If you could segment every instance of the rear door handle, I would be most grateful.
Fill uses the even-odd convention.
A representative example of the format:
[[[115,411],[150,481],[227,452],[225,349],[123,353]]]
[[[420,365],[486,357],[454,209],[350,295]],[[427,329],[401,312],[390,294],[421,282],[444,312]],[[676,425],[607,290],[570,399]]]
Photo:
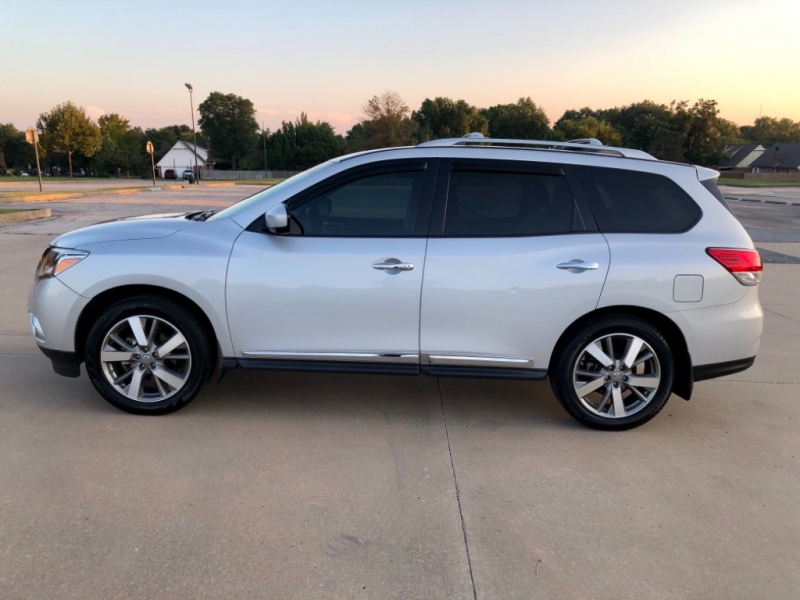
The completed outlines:
[[[393,258],[389,258],[387,259],[379,260],[372,263],[372,268],[385,271],[408,271],[413,270],[414,266],[412,263],[405,263]]]
[[[595,262],[586,262],[580,259],[574,259],[567,262],[557,263],[556,268],[566,270],[575,273],[579,273],[588,270],[595,270],[599,268],[599,264]]]

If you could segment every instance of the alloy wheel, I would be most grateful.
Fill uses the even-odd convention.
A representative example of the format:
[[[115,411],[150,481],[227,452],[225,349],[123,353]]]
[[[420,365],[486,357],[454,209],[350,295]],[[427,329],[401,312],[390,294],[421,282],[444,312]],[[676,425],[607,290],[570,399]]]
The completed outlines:
[[[636,335],[625,333],[614,333],[595,339],[581,350],[573,369],[572,380],[575,393],[583,406],[590,412],[604,418],[618,419],[631,416],[645,408],[658,393],[661,376],[661,370],[658,358],[651,345]]]
[[[131,400],[146,403],[160,402],[174,395],[184,387],[190,375],[192,359],[190,348],[185,337],[174,325],[163,319],[153,316],[138,315],[125,318],[114,325],[104,337],[101,348],[100,359],[103,373],[108,383],[119,393]]]

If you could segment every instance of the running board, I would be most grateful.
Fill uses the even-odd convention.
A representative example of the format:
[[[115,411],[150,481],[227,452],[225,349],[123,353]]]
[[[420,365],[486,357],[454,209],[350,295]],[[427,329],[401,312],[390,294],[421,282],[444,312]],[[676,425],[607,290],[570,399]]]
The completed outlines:
[[[421,365],[422,374],[440,377],[488,378],[491,379],[511,379],[544,380],[547,378],[547,371],[543,369],[492,367],[456,366],[446,365],[429,365]]]
[[[224,358],[221,365],[225,369],[271,370],[290,371],[336,373],[349,373],[399,375],[426,375],[438,377],[482,378],[501,379],[545,380],[548,372],[544,369],[444,365],[367,362],[257,359],[249,358]]]

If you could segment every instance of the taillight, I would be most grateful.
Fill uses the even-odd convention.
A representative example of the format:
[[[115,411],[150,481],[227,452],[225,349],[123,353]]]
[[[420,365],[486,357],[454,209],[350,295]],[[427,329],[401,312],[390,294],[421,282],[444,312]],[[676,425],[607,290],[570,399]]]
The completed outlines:
[[[749,249],[717,248],[707,248],[706,252],[729,271],[742,285],[749,286],[755,286],[761,281],[762,269],[762,263],[761,258],[757,250]]]

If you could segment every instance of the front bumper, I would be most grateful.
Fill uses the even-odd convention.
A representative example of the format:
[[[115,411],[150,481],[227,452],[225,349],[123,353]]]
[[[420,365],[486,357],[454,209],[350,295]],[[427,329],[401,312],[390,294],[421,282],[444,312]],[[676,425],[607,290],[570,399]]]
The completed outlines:
[[[75,378],[80,376],[80,362],[77,353],[55,350],[39,346],[39,348],[45,356],[51,360],[52,366],[55,373],[62,376]]]
[[[82,311],[91,300],[76,293],[57,278],[47,278],[34,283],[30,290],[28,298],[28,309],[33,337],[44,354],[53,361],[55,371],[61,375],[77,376],[76,368],[79,364],[78,350],[75,346],[75,336],[78,320]]]

